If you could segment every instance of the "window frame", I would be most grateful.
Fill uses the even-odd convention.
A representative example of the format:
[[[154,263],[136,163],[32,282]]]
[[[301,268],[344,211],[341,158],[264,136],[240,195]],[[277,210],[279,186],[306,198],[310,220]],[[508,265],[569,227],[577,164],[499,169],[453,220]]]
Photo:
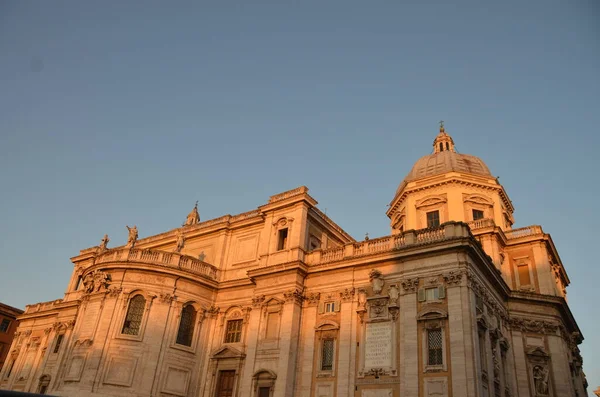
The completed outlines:
[[[189,302],[182,305],[179,313],[175,335],[175,339],[174,344],[180,347],[188,349],[193,349],[194,345],[195,345],[194,341],[197,334],[196,330],[198,322],[198,310],[194,304]],[[193,312],[193,316],[189,325],[189,329],[188,331],[190,334],[187,339],[189,339],[189,344],[180,343],[180,335],[181,331],[182,323],[184,319],[184,311],[189,308],[192,308]]]
[[[289,241],[289,228],[287,227],[283,227],[277,230],[277,250],[275,251],[283,251],[288,249]]]
[[[60,352],[60,348],[62,344],[64,341],[65,334],[63,333],[59,333],[61,334],[57,334],[56,337],[52,351],[52,354],[57,354]]]
[[[327,320],[319,324],[315,329],[316,347],[318,347],[317,354],[315,354],[316,363],[314,367],[316,372],[316,377],[335,377],[336,375],[337,368],[336,364],[337,360],[339,336],[339,325],[332,321]],[[322,365],[323,363],[323,354],[325,341],[332,341],[332,359],[331,369],[323,369]]]
[[[441,327],[439,328],[430,328],[426,330],[427,336],[427,354],[425,358],[427,361],[426,367],[430,367],[443,366],[443,357],[444,353],[443,348],[444,343],[443,338],[443,332]],[[435,332],[439,332],[440,343],[440,347],[433,349],[431,346],[431,335]],[[431,363],[431,354],[432,350],[439,351],[440,355],[439,358],[441,362]]]
[[[141,341],[143,340],[149,316],[149,314],[153,301],[156,296],[144,292],[140,290],[135,290],[123,295],[123,304],[119,318],[119,326],[115,328],[115,339],[123,339],[137,341]],[[132,299],[139,295],[141,295],[145,300],[145,304],[140,322],[139,330],[137,335],[128,334],[122,333],[125,323],[130,303]]]
[[[225,325],[223,341],[224,344],[233,344],[242,342],[242,337],[244,325],[244,320],[241,318],[233,318],[225,320]],[[238,335],[238,340],[228,341],[230,333],[229,328],[230,324],[235,323],[239,323],[239,329],[231,331],[231,335]]]
[[[482,219],[485,219],[485,211],[477,208],[471,208],[472,220],[474,221]],[[480,217],[476,217],[476,212],[477,214]]]
[[[1,322],[0,320],[0,333],[8,333],[12,322],[10,319],[5,317],[4,319],[3,317]],[[6,328],[3,327],[4,324],[6,324]]]
[[[441,224],[441,216],[440,211],[441,210],[438,209],[434,210],[428,211],[425,213],[427,228],[435,228],[440,226]],[[430,214],[435,214],[435,216],[433,220],[437,221],[437,224],[434,225],[430,223]]]

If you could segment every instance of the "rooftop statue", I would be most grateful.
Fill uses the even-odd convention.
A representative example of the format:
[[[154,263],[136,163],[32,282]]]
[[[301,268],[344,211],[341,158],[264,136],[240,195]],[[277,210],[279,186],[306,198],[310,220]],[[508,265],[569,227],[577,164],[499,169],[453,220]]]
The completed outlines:
[[[128,239],[126,246],[127,247],[133,248],[136,242],[138,237],[138,233],[137,226],[134,225],[131,229],[129,226],[126,226],[129,232]]]

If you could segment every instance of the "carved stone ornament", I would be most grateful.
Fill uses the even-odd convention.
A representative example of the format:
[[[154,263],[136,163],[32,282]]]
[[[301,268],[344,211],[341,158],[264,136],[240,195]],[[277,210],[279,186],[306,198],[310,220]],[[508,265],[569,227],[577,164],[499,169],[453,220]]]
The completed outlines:
[[[257,295],[252,298],[252,306],[255,307],[260,307],[263,303],[265,300],[265,295]]]
[[[351,301],[353,298],[355,294],[355,289],[353,288],[345,288],[344,290],[339,292],[340,298],[344,301]]]
[[[361,288],[361,289],[358,290],[358,311],[362,311],[366,310],[366,299],[367,299],[365,290]]]
[[[93,344],[93,340],[88,338],[84,339],[80,339],[78,340],[74,343],[75,347],[81,346],[82,347],[88,347],[92,345]]]
[[[208,315],[212,317],[217,315],[218,314],[220,310],[218,306],[212,305],[211,305],[207,311]]]
[[[369,278],[372,286],[373,292],[375,294],[380,294],[383,288],[385,282],[384,281],[382,273],[377,269],[372,269],[369,274]]]
[[[84,277],[83,282],[85,292],[87,293],[98,292],[103,288],[107,289],[110,284],[111,279],[110,274],[104,272],[99,270],[94,271],[89,273]]]
[[[302,293],[301,290],[297,289],[292,289],[294,290],[290,290],[283,293],[285,301],[288,302],[294,302],[300,304],[302,304],[303,298],[304,298]]]
[[[122,288],[110,288],[106,290],[108,296],[114,298],[118,297],[121,293],[122,292]]]
[[[451,271],[443,275],[444,280],[448,286],[456,286],[460,285],[462,280],[463,272],[459,271]]]
[[[419,285],[419,279],[420,278],[417,277],[413,278],[407,278],[402,280],[401,283],[403,290],[407,293],[416,292],[417,289]]]
[[[173,301],[176,300],[176,296],[169,293],[163,293],[165,294],[160,294],[159,297],[160,302],[167,304],[169,304]]]
[[[532,370],[535,390],[536,396],[545,396],[549,395],[549,371],[546,365],[535,365]]]
[[[541,320],[535,320],[524,318],[510,318],[510,324],[513,329],[519,330],[523,332],[529,332],[543,334],[556,334],[559,329],[559,325],[547,321]]]
[[[389,297],[390,301],[390,306],[397,306],[398,304],[399,293],[398,286],[396,285],[390,285],[388,292]]]
[[[304,300],[307,301],[308,305],[315,306],[313,305],[318,305],[318,304],[320,300],[320,292],[312,292],[305,294]]]
[[[44,334],[47,335],[52,331],[52,327],[49,327],[44,329]]]
[[[365,374],[365,376],[375,376],[373,377],[378,378],[381,376],[390,374],[389,373],[389,372],[381,368],[370,368]]]
[[[388,314],[387,309],[387,298],[383,298],[379,299],[373,299],[369,300],[368,304],[369,310],[369,318],[373,319],[376,318],[387,318]]]
[[[67,322],[66,321],[67,329],[70,329],[74,328],[76,322],[75,320],[71,320]]]

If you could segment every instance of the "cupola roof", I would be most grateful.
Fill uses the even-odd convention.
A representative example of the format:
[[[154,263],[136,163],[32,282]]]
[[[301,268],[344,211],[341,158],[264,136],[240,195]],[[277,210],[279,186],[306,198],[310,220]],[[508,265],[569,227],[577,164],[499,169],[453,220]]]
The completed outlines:
[[[440,129],[438,134],[433,143],[434,151],[433,153],[422,157],[417,161],[397,189],[397,194],[408,182],[432,176],[452,172],[468,173],[477,175],[493,177],[488,167],[480,158],[470,155],[457,153],[454,146],[454,142],[452,138],[445,130],[443,122],[440,122]]]

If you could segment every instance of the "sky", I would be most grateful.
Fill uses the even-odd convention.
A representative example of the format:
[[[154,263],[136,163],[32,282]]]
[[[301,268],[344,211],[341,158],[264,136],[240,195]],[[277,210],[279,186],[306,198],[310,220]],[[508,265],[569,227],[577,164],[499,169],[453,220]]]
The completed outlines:
[[[197,200],[202,220],[251,210],[267,202],[270,196],[305,184],[326,214],[358,240],[390,234],[386,209],[397,187],[417,159],[430,152],[441,119],[460,152],[480,156],[503,184],[515,207],[516,227],[539,224],[552,236],[569,276],[568,301],[585,338],[582,349],[590,394],[600,383],[600,347],[597,285],[600,273],[596,252],[598,239],[600,77],[600,2],[579,0],[481,1],[241,1],[155,1],[51,2],[3,0],[0,4],[0,302],[18,307],[63,297],[73,267],[69,259],[84,249],[98,244],[106,232],[112,240],[108,247],[126,243],[128,225],[137,224],[141,238],[179,227]]]

